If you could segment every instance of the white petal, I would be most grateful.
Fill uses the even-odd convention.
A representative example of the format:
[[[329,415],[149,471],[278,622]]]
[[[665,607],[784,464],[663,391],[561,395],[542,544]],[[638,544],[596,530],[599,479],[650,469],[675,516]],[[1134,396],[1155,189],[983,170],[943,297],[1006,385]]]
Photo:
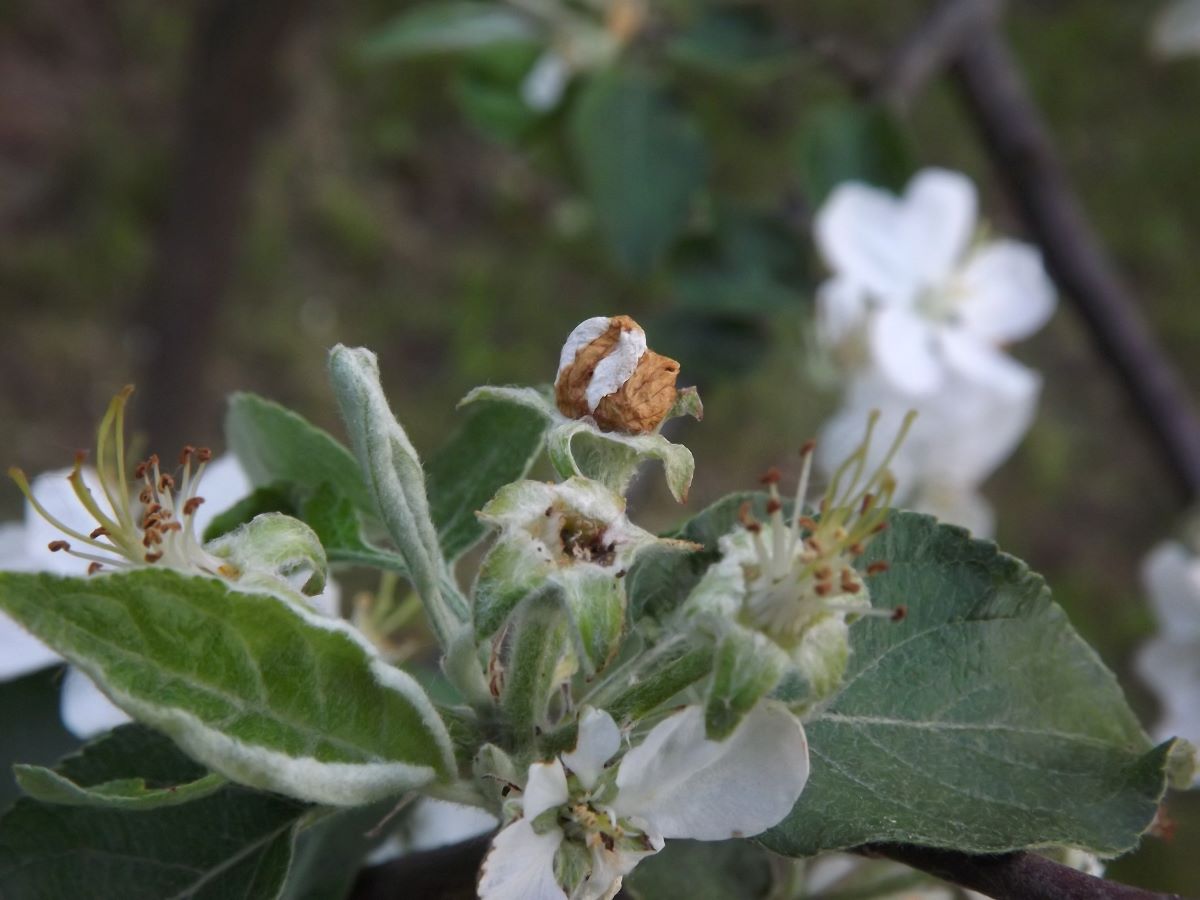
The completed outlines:
[[[910,506],[913,510],[933,515],[941,521],[967,528],[975,538],[989,538],[994,535],[995,515],[992,506],[974,487],[942,482],[928,482],[923,484]]]
[[[610,318],[601,316],[586,319],[574,328],[566,340],[560,353],[560,360],[558,370],[559,375],[572,364],[579,351],[606,332],[609,326]]]
[[[411,835],[410,839],[402,844],[404,852],[419,852],[464,841],[495,829],[499,823],[496,817],[479,808],[430,798],[420,798],[405,823],[405,831]]]
[[[546,112],[557,106],[569,81],[571,73],[570,67],[562,55],[552,50],[547,50],[538,59],[523,80],[520,88],[522,99],[529,108],[538,112]]]
[[[22,522],[0,523],[0,571],[34,571],[31,565],[27,548],[26,533],[26,527]]]
[[[1200,559],[1179,543],[1171,541],[1158,545],[1144,560],[1141,571],[1142,582],[1152,604],[1164,635],[1179,641],[1200,641]],[[1200,645],[1196,651],[1200,655]]]
[[[613,757],[621,747],[621,732],[608,712],[585,706],[579,720],[578,735],[575,750],[561,755],[562,761],[579,779],[585,789],[591,789],[607,761]]]
[[[726,740],[719,742],[706,739],[703,708],[693,705],[659,723],[621,762],[617,780],[619,792],[613,806],[619,815],[641,817],[666,838],[717,840],[758,834],[782,820],[793,808],[809,775],[808,747],[800,722],[783,707],[769,701],[754,708]]]
[[[943,169],[931,168],[920,171],[909,183],[904,195],[900,237],[904,245],[904,251],[910,255],[910,263],[922,277],[925,284],[930,285],[943,281],[953,270],[964,253],[971,239],[977,215],[977,197],[973,183],[963,174]]]
[[[827,280],[818,289],[816,301],[816,325],[818,338],[824,346],[832,348],[838,347],[855,333],[863,324],[868,311],[867,300],[863,290],[857,283],[843,277],[835,277]]]
[[[196,535],[203,535],[204,531],[214,518],[248,495],[252,489],[251,483],[235,454],[226,454],[209,462],[206,466],[198,487],[199,495],[205,499],[194,514],[194,527]]]
[[[1053,314],[1057,297],[1054,285],[1044,268],[1040,252],[1032,245],[1010,240],[1000,240],[986,244],[973,254],[961,275],[959,285],[965,296],[956,310],[963,329],[982,340],[997,344],[1006,344],[1028,337],[1043,327]]]
[[[557,758],[549,762],[535,763],[529,767],[528,778],[523,797],[523,811],[526,818],[533,819],[545,811],[559,806],[565,803],[569,797],[565,772],[561,763]]]
[[[639,328],[621,331],[616,344],[609,353],[598,362],[585,392],[585,397],[588,408],[594,411],[604,397],[620,389],[633,374],[641,358],[647,350],[647,341],[644,331]]]
[[[326,582],[324,590],[318,595],[305,598],[310,606],[320,613],[332,618],[339,618],[341,614],[340,602],[341,598],[341,591],[337,582],[330,577]]]
[[[53,651],[31,635],[12,619],[0,612],[0,682],[17,678],[61,661],[60,657]]]
[[[1143,646],[1136,657],[1136,669],[1144,680],[1154,691],[1160,702],[1161,714],[1153,730],[1155,737],[1162,740],[1177,736],[1185,738],[1195,744],[1200,742],[1200,648],[1195,641],[1181,642],[1165,638],[1156,638]]]
[[[906,243],[901,237],[903,213],[900,202],[888,192],[858,182],[847,182],[837,186],[817,213],[814,222],[814,238],[824,259],[835,275],[864,287],[881,301],[908,304],[912,302],[920,285],[920,270],[915,266]]]
[[[641,851],[624,850],[620,851],[608,851],[600,844],[592,849],[592,868],[587,878],[572,896],[572,900],[612,900],[620,890],[624,876],[634,869],[641,860],[658,852],[664,846],[661,837],[656,840],[651,838],[652,849]]]
[[[515,821],[505,828],[493,839],[491,849],[483,863],[478,889],[479,900],[566,900],[566,895],[555,879],[553,868],[554,857],[562,841],[562,833],[556,829],[541,835],[536,834],[526,817]]]
[[[969,489],[980,484],[1013,453],[1035,419],[1041,379],[1030,370],[1004,357],[1001,363],[1009,368],[1002,391],[990,384],[971,382],[957,375],[949,377],[943,391],[918,405],[918,418],[914,426],[915,450],[920,453],[920,479],[930,482],[942,482]]]
[[[927,394],[938,389],[944,381],[944,367],[936,352],[935,331],[926,320],[902,308],[888,308],[879,312],[871,322],[869,336],[872,357],[882,376],[899,390],[915,395]]]
[[[1193,54],[1200,54],[1200,0],[1176,0],[1163,9],[1153,23],[1150,40],[1152,50],[1162,58],[1170,58]]]
[[[130,721],[130,717],[109,700],[84,673],[72,666],[68,668],[62,689],[60,714],[65,727],[79,738],[86,739]]]
[[[66,535],[42,517],[27,500],[25,516],[27,550],[30,561],[29,569],[65,575],[85,575],[90,563],[61,552],[52,552],[47,548],[50,542],[61,539],[77,544],[77,540]],[[48,513],[67,526],[83,534],[89,534],[100,524],[86,511],[68,480],[71,470],[64,469],[40,474],[29,484],[33,495]],[[107,516],[112,517],[113,513],[94,470],[85,467],[82,471],[83,480],[100,510]]]
[[[1032,386],[1041,383],[1037,375],[1002,351],[959,328],[945,327],[937,330],[937,339],[946,367],[981,387],[993,390],[1015,397],[1028,396]]]

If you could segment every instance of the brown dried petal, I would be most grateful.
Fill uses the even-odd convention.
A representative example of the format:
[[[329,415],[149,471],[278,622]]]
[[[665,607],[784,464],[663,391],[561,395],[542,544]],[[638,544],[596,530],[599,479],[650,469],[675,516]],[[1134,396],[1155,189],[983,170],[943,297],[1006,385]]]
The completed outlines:
[[[602,399],[593,415],[599,427],[606,431],[619,431],[631,434],[640,434],[652,431],[662,422],[674,403],[677,395],[676,382],[680,368],[679,362],[647,349],[633,374],[620,389]]]
[[[631,317],[621,315],[610,318],[608,330],[579,350],[573,362],[560,374],[555,384],[556,403],[560,412],[570,418],[580,418],[593,414],[587,405],[586,396],[587,388],[591,381],[597,364],[614,349],[623,331],[640,330],[640,326]]]

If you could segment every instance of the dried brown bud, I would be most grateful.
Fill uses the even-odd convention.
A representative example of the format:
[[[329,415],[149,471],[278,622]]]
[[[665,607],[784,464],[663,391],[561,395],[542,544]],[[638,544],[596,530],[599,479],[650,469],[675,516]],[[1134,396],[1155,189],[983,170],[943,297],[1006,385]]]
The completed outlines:
[[[571,418],[593,417],[601,430],[637,434],[653,431],[662,421],[678,396],[675,384],[679,370],[679,363],[647,349],[644,331],[628,316],[590,318],[576,327],[564,345],[556,385],[556,403],[562,413]]]

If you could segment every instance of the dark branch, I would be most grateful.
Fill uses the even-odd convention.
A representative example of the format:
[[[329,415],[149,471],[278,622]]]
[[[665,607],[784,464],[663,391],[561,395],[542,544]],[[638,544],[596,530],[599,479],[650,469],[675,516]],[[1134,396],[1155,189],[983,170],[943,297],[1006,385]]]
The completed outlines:
[[[927,83],[940,76],[961,54],[964,46],[984,27],[990,27],[998,21],[1003,10],[1003,0],[943,0],[890,54],[880,71],[874,89],[874,99],[900,112],[911,107]]]
[[[1181,895],[1157,893],[1097,878],[1035,854],[1023,852],[988,856],[974,856],[951,851],[895,844],[874,844],[859,849],[864,855],[891,859],[958,885],[984,894],[996,900],[1182,900]]]
[[[1105,254],[1061,168],[1047,131],[1008,48],[995,27],[983,26],[964,46],[953,72],[997,170],[1018,205],[1029,228],[1044,251],[1046,263],[1062,290],[1075,302],[1099,349],[1116,369],[1143,420],[1156,439],[1173,474],[1191,502],[1200,497],[1200,423],[1183,383],[1148,331],[1137,302]],[[976,0],[965,0],[964,5],[977,5]]]

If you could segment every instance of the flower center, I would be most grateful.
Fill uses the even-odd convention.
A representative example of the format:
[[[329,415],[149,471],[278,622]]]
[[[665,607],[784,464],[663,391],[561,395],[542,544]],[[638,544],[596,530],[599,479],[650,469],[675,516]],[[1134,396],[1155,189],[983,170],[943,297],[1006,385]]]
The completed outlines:
[[[815,445],[811,440],[802,449],[802,468],[790,518],[785,518],[777,486],[781,476],[776,468],[762,478],[769,491],[767,524],[757,522],[746,503],[739,516],[754,545],[754,559],[744,566],[747,588],[742,613],[750,626],[766,632],[784,646],[793,645],[816,620],[827,613],[903,617],[903,606],[893,610],[872,610],[865,581],[854,565],[873,538],[886,529],[890,503],[896,483],[887,468],[915,418],[915,412],[906,416],[881,464],[873,472],[867,473],[867,459],[878,412],[871,413],[863,441],[837,469],[813,517],[803,512]],[[886,563],[876,562],[866,568],[867,577],[886,570]]]
[[[97,526],[88,533],[72,528],[50,513],[34,495],[23,472],[14,468],[8,472],[39,515],[72,540],[60,539],[49,543],[51,552],[64,552],[89,562],[88,574],[94,574],[106,566],[123,568],[160,563],[169,567],[235,578],[238,574],[236,568],[206,552],[195,530],[194,515],[205,499],[197,493],[203,472],[212,454],[207,448],[185,447],[181,453],[179,479],[162,471],[157,454],[135,466],[133,484],[142,483],[137,498],[141,510],[136,516],[125,462],[124,409],[133,389],[129,385],[114,397],[98,429],[96,461],[98,480],[104,503],[99,502],[85,481],[83,466],[86,454],[78,452],[69,481],[78,500]]]

